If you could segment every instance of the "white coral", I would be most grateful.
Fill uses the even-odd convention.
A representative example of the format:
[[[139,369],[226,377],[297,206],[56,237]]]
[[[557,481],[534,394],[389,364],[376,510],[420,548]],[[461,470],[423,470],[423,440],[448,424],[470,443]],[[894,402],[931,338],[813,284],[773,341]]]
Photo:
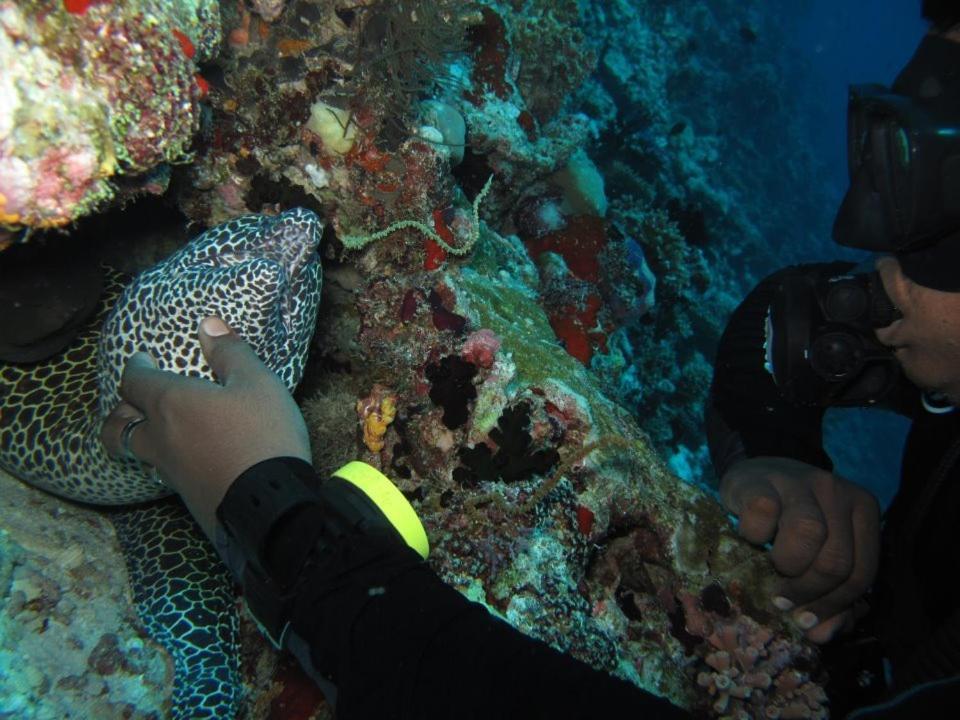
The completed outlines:
[[[252,5],[253,11],[262,17],[266,21],[271,22],[277,18],[282,13],[285,4],[285,0],[253,0]]]

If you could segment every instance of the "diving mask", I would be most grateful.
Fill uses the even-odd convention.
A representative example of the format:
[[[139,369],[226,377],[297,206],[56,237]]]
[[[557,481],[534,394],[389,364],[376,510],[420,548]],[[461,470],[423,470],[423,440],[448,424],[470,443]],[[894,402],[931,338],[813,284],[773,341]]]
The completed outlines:
[[[896,254],[906,275],[919,284],[941,290],[960,290],[960,44],[935,36],[928,36],[890,89],[880,85],[858,85],[851,87],[848,106],[848,160],[850,183],[833,227],[834,238],[840,245]]]

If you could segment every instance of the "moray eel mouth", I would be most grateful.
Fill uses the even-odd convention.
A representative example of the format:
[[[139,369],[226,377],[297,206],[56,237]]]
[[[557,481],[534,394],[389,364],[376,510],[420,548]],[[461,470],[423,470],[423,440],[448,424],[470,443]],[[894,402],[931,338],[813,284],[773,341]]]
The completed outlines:
[[[279,222],[269,234],[252,234],[241,246],[209,256],[203,262],[192,265],[193,271],[203,271],[203,269],[248,267],[252,275],[273,276],[277,280],[263,284],[260,291],[276,310],[276,317],[288,333],[292,333],[299,321],[296,301],[303,285],[315,281],[314,270],[319,260],[317,254],[318,237],[305,241],[303,228]],[[319,236],[319,229],[309,228]]]

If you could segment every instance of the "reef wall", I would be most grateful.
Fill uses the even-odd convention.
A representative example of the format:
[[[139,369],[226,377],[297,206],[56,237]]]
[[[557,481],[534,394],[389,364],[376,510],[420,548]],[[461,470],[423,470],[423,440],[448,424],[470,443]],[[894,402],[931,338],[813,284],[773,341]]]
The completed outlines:
[[[664,463],[700,476],[704,462],[700,418],[713,344],[740,291],[783,251],[764,241],[772,228],[795,228],[803,207],[775,211],[782,188],[810,180],[814,165],[774,158],[776,179],[733,127],[790,136],[782,113],[757,121],[758,112],[787,101],[774,50],[780,28],[761,3],[582,2],[566,0],[340,2],[142,3],[68,2],[0,3],[0,59],[17,67],[16,80],[0,80],[11,110],[0,114],[0,219],[6,244],[144,193],[162,193],[197,227],[245,214],[303,205],[321,213],[332,228],[323,242],[324,296],[309,369],[297,396],[312,431],[318,471],[359,456],[393,477],[421,514],[434,547],[431,563],[445,579],[519,628],[612,673],[715,717],[822,717],[827,713],[814,650],[767,608],[771,570],[762,552],[739,541],[711,496],[677,478]],[[271,701],[296,684],[260,649],[251,650],[249,717],[268,717]],[[121,54],[135,66],[100,65],[94,83],[76,69]],[[762,220],[748,213],[744,197],[755,194],[772,209]],[[51,37],[72,38],[64,57]]]

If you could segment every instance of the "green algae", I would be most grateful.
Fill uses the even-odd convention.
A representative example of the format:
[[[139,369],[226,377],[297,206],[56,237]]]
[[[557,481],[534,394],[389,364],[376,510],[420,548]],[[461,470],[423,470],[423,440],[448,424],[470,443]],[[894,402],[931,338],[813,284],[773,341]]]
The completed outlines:
[[[565,352],[556,339],[546,314],[539,303],[536,285],[537,272],[522,247],[516,247],[507,239],[485,229],[482,233],[469,267],[464,268],[452,281],[461,287],[460,300],[475,317],[477,328],[490,328],[502,341],[504,350],[511,353],[517,368],[517,379],[525,384],[541,385],[551,379],[562,380],[576,375],[580,381],[588,382],[583,366],[574,358]]]

